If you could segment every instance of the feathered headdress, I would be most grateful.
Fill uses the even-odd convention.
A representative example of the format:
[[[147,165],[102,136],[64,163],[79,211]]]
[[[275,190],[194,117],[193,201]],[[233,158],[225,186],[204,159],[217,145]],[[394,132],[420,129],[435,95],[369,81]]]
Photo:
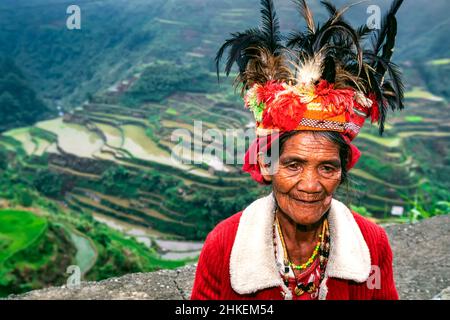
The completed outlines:
[[[380,29],[374,30],[365,25],[355,29],[342,17],[350,6],[338,9],[328,1],[321,1],[329,13],[329,19],[321,25],[314,22],[313,16],[305,0],[294,0],[302,17],[306,20],[307,29],[302,32],[293,32],[286,38],[282,36],[277,15],[272,0],[261,0],[262,23],[260,27],[233,34],[222,46],[217,53],[216,62],[218,77],[220,62],[226,50],[229,49],[225,69],[227,77],[235,63],[240,70],[234,84],[241,85],[246,107],[252,111],[255,117],[258,135],[265,135],[273,131],[308,130],[326,130],[340,132],[351,141],[358,134],[366,119],[370,118],[372,122],[378,122],[380,135],[382,134],[388,109],[403,109],[402,101],[404,88],[399,68],[391,62],[397,29],[396,13],[404,0],[394,0],[391,7],[383,19]],[[370,46],[364,41],[371,35]]]

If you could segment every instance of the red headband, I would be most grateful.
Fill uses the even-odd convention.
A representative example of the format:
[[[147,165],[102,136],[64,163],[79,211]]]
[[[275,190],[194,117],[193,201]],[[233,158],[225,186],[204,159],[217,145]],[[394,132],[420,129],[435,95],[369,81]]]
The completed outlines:
[[[245,172],[247,172],[251,175],[252,179],[261,184],[266,185],[270,184],[262,176],[260,167],[256,160],[259,152],[266,152],[271,146],[272,142],[279,138],[281,134],[279,133],[277,134],[272,134],[265,137],[257,137],[252,143],[249,147],[244,157],[244,163],[242,169]],[[357,147],[353,144],[351,142],[350,138],[343,134],[341,135],[350,147],[350,154],[346,169],[349,170],[354,167],[360,157],[361,153]]]

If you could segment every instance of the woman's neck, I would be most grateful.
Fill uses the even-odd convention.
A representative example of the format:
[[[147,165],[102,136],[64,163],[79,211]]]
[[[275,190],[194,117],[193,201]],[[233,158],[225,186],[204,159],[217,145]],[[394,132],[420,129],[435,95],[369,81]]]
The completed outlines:
[[[286,214],[278,208],[276,212],[276,215],[280,224],[285,240],[294,243],[298,244],[307,243],[316,243],[318,239],[320,234],[323,221],[326,215],[324,214],[320,220],[313,224],[309,225],[302,225],[297,223]]]

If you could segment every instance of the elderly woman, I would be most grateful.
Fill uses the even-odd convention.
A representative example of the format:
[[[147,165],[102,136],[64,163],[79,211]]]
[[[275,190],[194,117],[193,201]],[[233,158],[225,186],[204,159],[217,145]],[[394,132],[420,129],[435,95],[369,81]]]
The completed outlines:
[[[242,83],[246,106],[255,114],[257,138],[246,153],[244,168],[259,183],[272,185],[272,193],[266,197],[256,200],[245,209],[218,224],[207,238],[200,256],[191,299],[398,299],[393,277],[391,248],[384,230],[351,210],[333,197],[337,188],[346,181],[347,173],[358,160],[360,153],[351,142],[357,135],[366,118],[379,122],[381,134],[387,106],[402,109],[402,85],[390,62],[396,31],[395,15],[402,1],[394,1],[380,30],[376,31],[375,38],[379,43],[371,50],[362,50],[359,41],[363,34],[371,32],[363,28],[356,32],[342,18],[343,12],[326,3],[332,17],[321,27],[316,27],[305,1],[297,1],[307,23],[307,34],[295,33],[288,43],[289,51],[280,42],[281,37],[272,1],[262,0],[263,27],[236,34],[219,50],[217,62],[227,47],[231,47],[226,72],[236,61],[239,67],[238,80]],[[289,57],[293,58],[294,72],[289,69]]]

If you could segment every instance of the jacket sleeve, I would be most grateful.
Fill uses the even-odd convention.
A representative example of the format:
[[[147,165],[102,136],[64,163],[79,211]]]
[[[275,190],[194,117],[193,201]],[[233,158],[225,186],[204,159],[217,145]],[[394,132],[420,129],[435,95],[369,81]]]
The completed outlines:
[[[223,254],[222,246],[220,242],[220,238],[214,229],[207,237],[203,246],[199,259],[192,291],[191,296],[191,300],[215,300],[220,299],[220,291],[222,279],[221,275],[223,268]]]
[[[379,244],[379,258],[380,284],[380,288],[376,289],[373,298],[377,300],[398,300],[399,298],[397,290],[396,290],[393,272],[393,256],[391,247],[386,233],[384,229],[381,229],[381,238]]]

